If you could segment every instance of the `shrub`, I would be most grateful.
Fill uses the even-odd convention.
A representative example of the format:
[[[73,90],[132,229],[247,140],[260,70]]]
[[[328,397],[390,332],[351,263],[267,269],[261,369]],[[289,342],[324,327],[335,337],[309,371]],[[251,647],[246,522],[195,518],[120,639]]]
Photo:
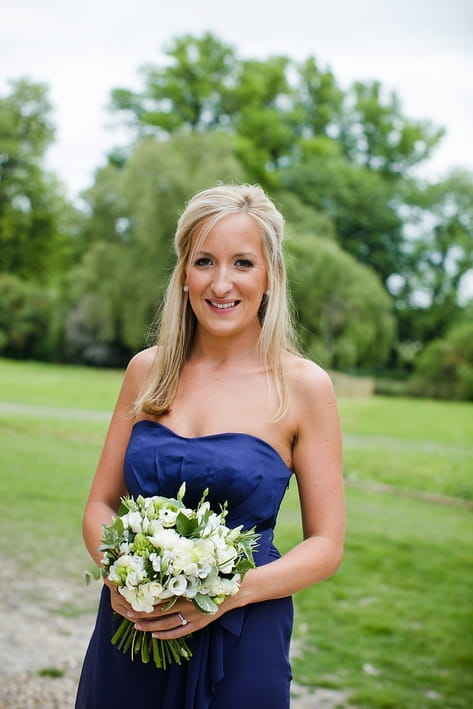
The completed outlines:
[[[439,398],[469,400],[473,400],[473,321],[469,319],[452,326],[445,338],[432,341],[424,350],[419,358],[413,383],[413,393]]]
[[[54,294],[49,290],[34,283],[25,281],[16,276],[9,274],[0,274],[0,352],[3,356],[22,359],[33,358],[43,359],[51,356],[55,346],[55,334],[53,324]]]

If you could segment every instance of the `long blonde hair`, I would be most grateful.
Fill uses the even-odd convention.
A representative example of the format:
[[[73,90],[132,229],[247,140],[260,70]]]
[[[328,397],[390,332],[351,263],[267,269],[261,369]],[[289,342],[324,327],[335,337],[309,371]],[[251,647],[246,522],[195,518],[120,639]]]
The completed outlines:
[[[284,219],[260,186],[244,185],[221,185],[201,191],[191,198],[178,222],[174,242],[177,260],[169,282],[162,308],[156,342],[157,348],[155,360],[135,406],[135,412],[141,411],[154,416],[160,416],[170,411],[176,392],[180,374],[192,351],[197,322],[183,287],[186,279],[186,269],[193,251],[193,236],[198,230],[200,244],[219,219],[227,215],[243,212],[253,217],[261,230],[263,251],[267,268],[269,295],[264,295],[259,312],[261,327],[258,345],[264,369],[273,382],[276,390],[278,405],[275,419],[280,418],[286,412],[288,404],[287,385],[283,363],[284,353],[296,351],[288,303],[286,270],[282,250],[282,242],[284,235]]]

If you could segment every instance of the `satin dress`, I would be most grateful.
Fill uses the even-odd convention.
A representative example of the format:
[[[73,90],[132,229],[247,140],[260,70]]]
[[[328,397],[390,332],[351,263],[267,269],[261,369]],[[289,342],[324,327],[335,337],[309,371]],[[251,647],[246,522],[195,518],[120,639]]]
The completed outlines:
[[[228,612],[191,636],[189,643],[193,656],[180,665],[171,664],[165,671],[122,652],[109,642],[121,619],[112,613],[108,588],[103,586],[96,623],[83,664],[76,700],[76,709],[132,709],[139,707],[156,709],[289,709],[291,672],[289,660],[289,648],[293,619],[293,606],[291,597],[251,604]],[[185,504],[190,508],[197,505],[205,489],[209,488],[208,501],[217,512],[223,502],[228,501],[227,526],[255,527],[260,536],[255,558],[256,565],[263,565],[280,556],[273,544],[274,527],[279,508],[292,473],[277,451],[262,439],[244,433],[226,433],[190,438],[181,436],[162,424],[142,419],[133,426],[125,458],[124,470],[128,495],[175,497],[182,482],[186,482]]]

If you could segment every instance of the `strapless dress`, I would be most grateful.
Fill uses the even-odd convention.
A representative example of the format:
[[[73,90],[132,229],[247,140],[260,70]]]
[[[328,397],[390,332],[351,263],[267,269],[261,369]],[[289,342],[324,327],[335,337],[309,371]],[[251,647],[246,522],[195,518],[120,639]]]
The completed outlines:
[[[103,586],[96,623],[84,660],[76,700],[76,709],[197,709],[289,709],[290,674],[289,648],[293,619],[293,605],[290,597],[256,603],[232,610],[192,635],[189,641],[193,657],[180,665],[172,664],[165,670],[157,669],[152,662],[145,664],[118,650],[110,641],[120,621],[111,609],[108,587]],[[190,438],[181,436],[159,422],[143,420],[134,424],[125,456],[124,472],[128,495],[175,497],[181,483],[186,482],[185,505],[195,507],[207,487],[210,506],[217,511],[225,501],[229,504],[226,524],[231,527],[242,525],[246,529],[254,527],[260,536],[254,560],[258,566],[279,558],[279,553],[273,544],[274,528],[279,508],[292,473],[277,451],[262,439],[245,433],[226,433]]]

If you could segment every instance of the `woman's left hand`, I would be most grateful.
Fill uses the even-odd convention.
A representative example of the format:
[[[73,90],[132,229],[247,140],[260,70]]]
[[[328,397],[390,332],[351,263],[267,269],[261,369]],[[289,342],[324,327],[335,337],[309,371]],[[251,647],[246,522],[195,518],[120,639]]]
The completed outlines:
[[[225,602],[221,605],[216,614],[205,614],[196,609],[191,602],[184,600],[178,600],[170,610],[163,610],[165,604],[155,606],[153,613],[143,613],[132,610],[127,614],[128,619],[135,623],[135,629],[151,633],[155,637],[163,640],[183,637],[203,628],[223,614]]]

